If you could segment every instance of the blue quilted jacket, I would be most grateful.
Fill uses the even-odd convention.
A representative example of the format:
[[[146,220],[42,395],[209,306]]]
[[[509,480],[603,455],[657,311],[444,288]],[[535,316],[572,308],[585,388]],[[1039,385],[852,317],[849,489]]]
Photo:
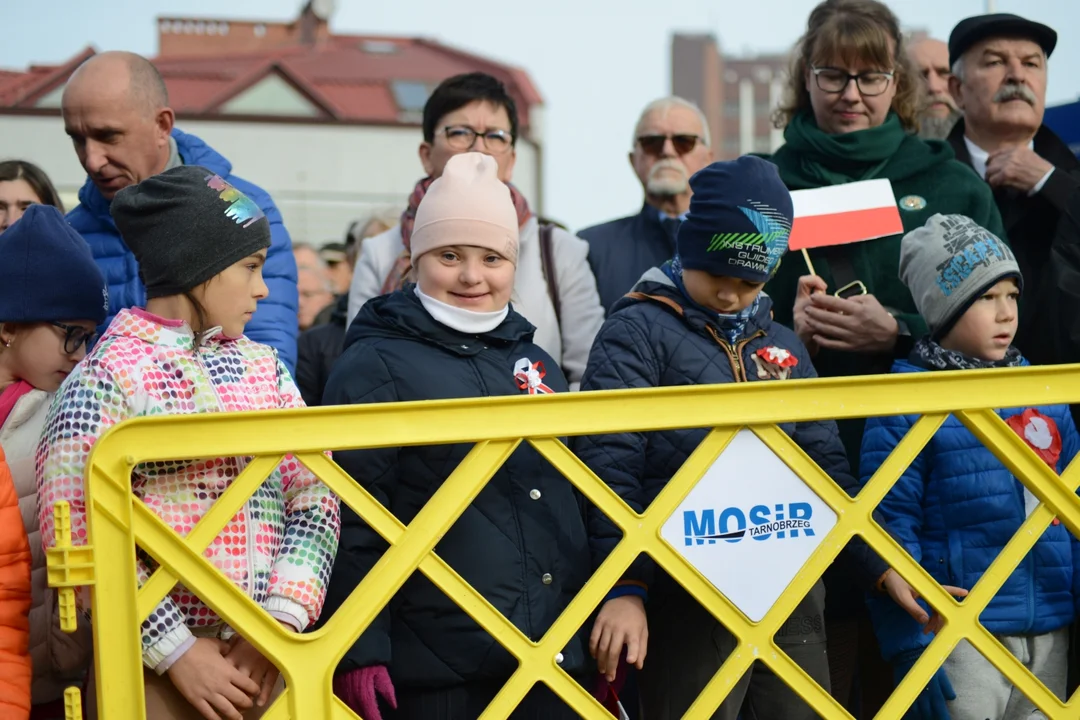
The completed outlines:
[[[972,589],[1026,518],[1025,488],[979,440],[955,418],[950,416],[878,507],[895,538],[940,583]],[[979,617],[985,628],[994,634],[1044,634],[1072,623],[1079,589],[1080,544],[1063,525],[1051,525]],[[876,632],[886,659],[927,646],[933,637],[922,634],[921,627],[887,597],[873,597],[869,602]],[[863,439],[861,470],[864,485],[919,418],[912,415],[869,419]],[[1080,448],[1080,439],[1067,405],[1033,408],[1058,426],[1062,447],[1056,470],[1062,472]],[[892,372],[904,373],[925,371],[907,361],[897,361]],[[996,411],[1006,420],[1025,411],[1021,408]]]
[[[259,205],[270,223],[272,243],[263,272],[270,296],[258,304],[258,309],[244,332],[247,337],[276,348],[291,374],[295,370],[298,327],[297,311],[298,307],[297,272],[290,238],[279,212],[268,193],[251,183],[233,175],[231,163],[197,137],[175,129],[172,133],[184,164],[206,167],[221,176]],[[68,222],[86,239],[107,282],[110,295],[110,314],[100,329],[104,330],[120,309],[145,306],[146,295],[135,257],[122,240],[110,213],[110,202],[103,197],[88,177],[79,193],[80,204],[67,215]]]
[[[617,303],[595,339],[581,387],[582,391],[716,384],[762,380],[754,356],[760,350],[773,346],[789,351],[798,361],[789,374],[792,380],[817,377],[808,352],[793,331],[771,320],[771,300],[763,294],[757,315],[749,321],[742,337],[732,346],[716,331],[714,318],[688,303],[664,272],[654,268],[644,275],[632,294]],[[646,432],[579,437],[574,442],[575,453],[637,513],[645,510],[712,428]],[[832,420],[785,424],[780,426],[840,486],[853,495],[857,488],[835,425]],[[590,548],[597,567],[622,539],[621,531],[600,511],[592,507],[589,517]],[[622,583],[648,587],[650,596],[664,592],[670,581],[644,553],[629,567]],[[888,567],[857,538],[848,547],[864,580],[875,581]]]

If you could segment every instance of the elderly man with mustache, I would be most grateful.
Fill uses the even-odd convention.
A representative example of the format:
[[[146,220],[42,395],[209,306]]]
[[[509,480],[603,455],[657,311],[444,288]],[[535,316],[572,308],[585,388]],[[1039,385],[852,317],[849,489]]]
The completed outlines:
[[[674,96],[652,101],[643,111],[636,125],[629,160],[645,192],[645,201],[640,213],[581,230],[578,235],[589,243],[589,262],[595,275],[602,306],[609,312],[614,303],[631,290],[645,271],[661,265],[674,255],[675,235],[689,208],[691,193],[688,178],[713,161],[707,120],[701,110],[689,101]]]
[[[1080,288],[1062,286],[1062,282],[1072,285],[1076,275],[1062,275],[1051,260],[1056,235],[1072,195],[1080,189],[1080,165],[1063,141],[1042,124],[1047,83],[1047,61],[1057,42],[1057,32],[1046,26],[1008,13],[971,17],[960,22],[951,33],[949,47],[952,75],[949,88],[964,114],[948,138],[959,160],[968,163],[992,186],[1006,232],[1026,282],[1015,344],[1033,364],[1050,364],[1080,361],[1080,355],[1068,347],[1080,347],[1080,343],[1062,343],[1065,323],[1074,312],[1058,313],[1063,293],[1075,296]]]

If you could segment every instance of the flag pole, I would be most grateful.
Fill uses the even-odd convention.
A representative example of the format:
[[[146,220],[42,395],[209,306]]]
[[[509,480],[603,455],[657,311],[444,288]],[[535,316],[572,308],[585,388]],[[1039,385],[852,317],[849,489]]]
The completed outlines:
[[[811,275],[815,275],[817,274],[810,258],[807,248],[803,248],[801,251],[806,264]]]

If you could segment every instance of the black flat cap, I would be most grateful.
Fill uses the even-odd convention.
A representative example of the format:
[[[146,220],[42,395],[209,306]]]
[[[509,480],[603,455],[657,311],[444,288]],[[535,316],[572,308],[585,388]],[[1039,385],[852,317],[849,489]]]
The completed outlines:
[[[1048,58],[1057,44],[1057,32],[1050,27],[1012,14],[1000,13],[966,18],[957,24],[950,35],[948,44],[950,66],[956,63],[965,52],[980,41],[993,37],[1030,39],[1040,45]]]

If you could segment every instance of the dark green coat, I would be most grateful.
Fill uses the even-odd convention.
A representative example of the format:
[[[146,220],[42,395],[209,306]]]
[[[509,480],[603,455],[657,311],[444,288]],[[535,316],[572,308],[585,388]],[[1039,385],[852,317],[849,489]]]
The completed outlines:
[[[989,187],[967,166],[957,161],[951,148],[943,141],[927,141],[908,135],[903,138],[897,151],[882,163],[867,163],[868,174],[858,179],[890,179],[898,203],[905,233],[923,225],[934,214],[964,214],[1005,240],[1000,214]],[[856,274],[883,306],[896,311],[915,338],[926,333],[926,325],[918,314],[911,293],[898,277],[901,234],[888,237],[844,246]],[[793,149],[789,142],[768,159],[778,166],[782,179],[791,191],[824,186],[819,176],[830,172],[829,161]],[[776,321],[793,328],[793,310],[799,277],[810,273],[800,252],[789,252],[765,290],[773,299]],[[813,360],[821,377],[837,377],[888,372],[893,359],[822,349]],[[863,421],[841,422],[841,432],[853,469],[857,474]],[[816,273],[824,279],[832,292],[837,288],[826,256],[831,249],[814,249],[809,251]],[[850,173],[850,163],[845,163],[844,172]]]

